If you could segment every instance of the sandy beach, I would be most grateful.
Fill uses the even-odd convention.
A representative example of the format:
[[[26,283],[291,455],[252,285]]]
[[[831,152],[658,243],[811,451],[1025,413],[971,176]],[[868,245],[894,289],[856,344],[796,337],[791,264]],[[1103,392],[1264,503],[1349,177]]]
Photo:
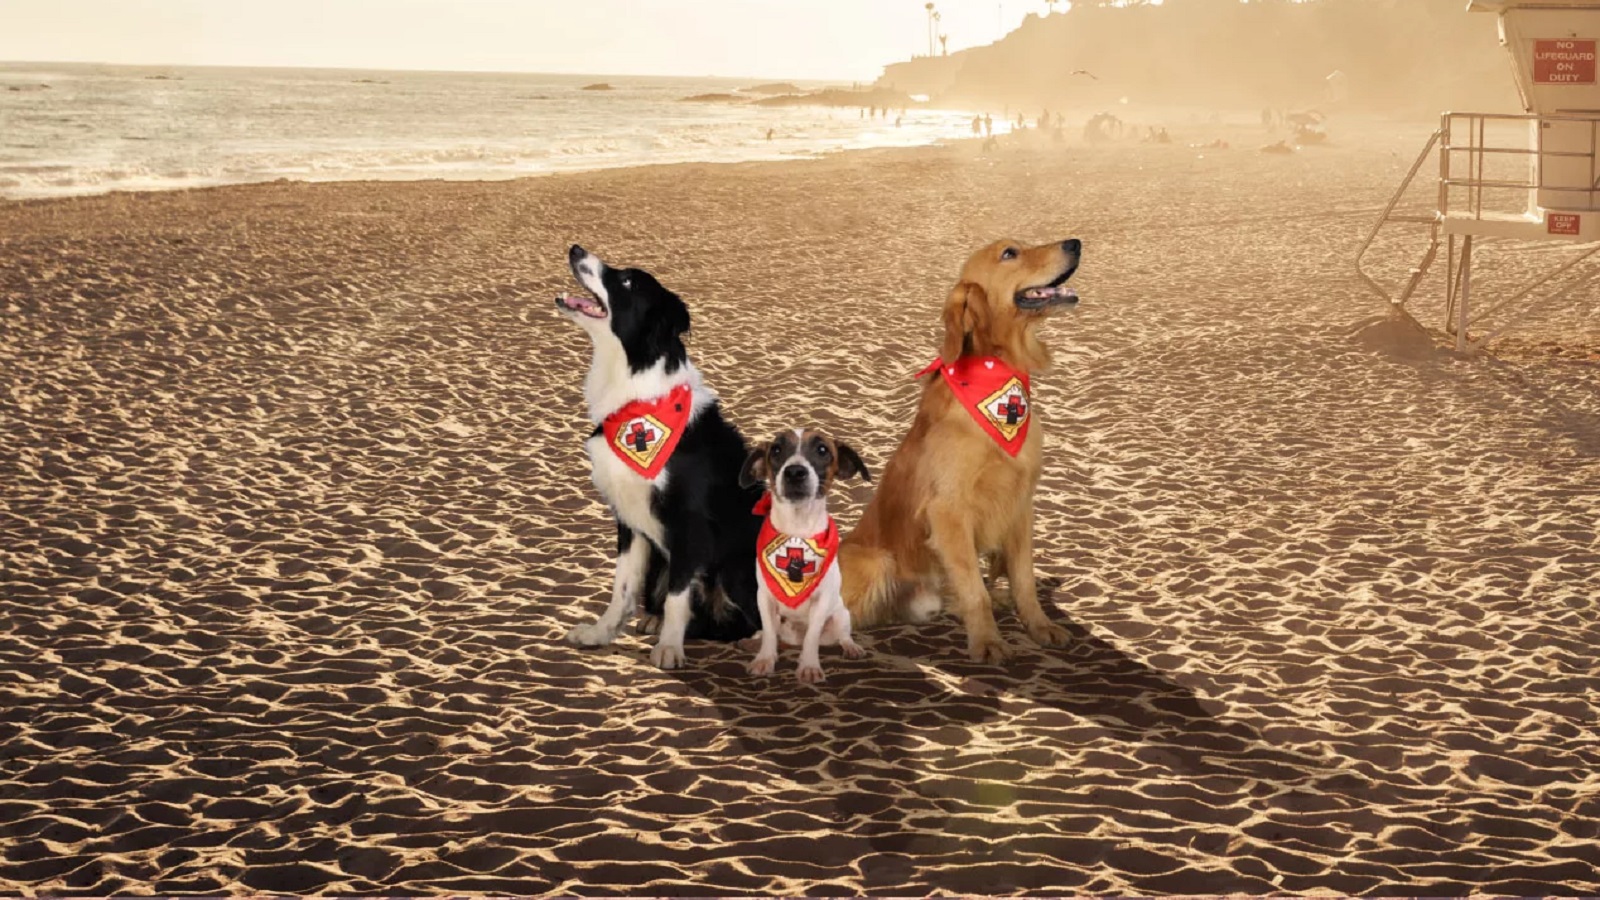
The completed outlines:
[[[1600,540],[1600,311],[1587,296],[1548,308],[1491,355],[1462,359],[1392,333],[1351,331],[1382,310],[1351,269],[1353,251],[1426,138],[1426,123],[1337,128],[1331,144],[1280,157],[1256,152],[1264,133],[1174,123],[1174,145],[978,144],[844,154],[817,161],[652,167],[494,183],[289,183],[0,205],[0,891],[13,892],[552,892],[595,895],[1266,892],[1575,894],[1600,892]],[[632,633],[604,652],[569,648],[560,636],[605,607],[614,539],[581,448],[587,341],[552,308],[570,242],[653,272],[691,304],[694,358],[747,438],[813,423],[850,442],[880,468],[911,421],[917,372],[936,354],[938,308],[969,251],[1001,236],[1085,241],[1081,310],[1048,325],[1055,369],[1036,379],[1036,413],[1048,436],[1035,544],[1049,612],[1077,638],[1065,651],[1025,650],[1007,670],[968,663],[957,622],[866,630],[867,659],[826,656],[822,686],[796,684],[788,650],[778,678],[750,679],[735,647],[691,643],[687,670],[658,672]],[[1540,251],[1480,263],[1489,281],[1552,258]],[[853,482],[831,506],[847,530],[871,493]],[[1380,248],[1394,273],[1416,262],[1421,237]],[[1189,149],[1222,135],[1233,149]]]

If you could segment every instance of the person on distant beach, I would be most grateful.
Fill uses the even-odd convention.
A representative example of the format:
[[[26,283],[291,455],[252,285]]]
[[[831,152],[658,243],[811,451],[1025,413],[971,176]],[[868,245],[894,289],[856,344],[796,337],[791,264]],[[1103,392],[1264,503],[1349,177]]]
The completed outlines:
[[[899,128],[902,124],[903,116],[897,116],[895,123],[895,127]]]
[[[972,132],[975,137],[980,136],[982,132],[982,122],[981,117],[975,115],[971,123],[971,128]]]
[[[766,140],[769,142],[773,140],[774,133],[774,129],[769,128],[766,133]]]
[[[993,137],[993,121],[991,116],[986,113],[983,118],[983,124],[985,136],[989,137]]]

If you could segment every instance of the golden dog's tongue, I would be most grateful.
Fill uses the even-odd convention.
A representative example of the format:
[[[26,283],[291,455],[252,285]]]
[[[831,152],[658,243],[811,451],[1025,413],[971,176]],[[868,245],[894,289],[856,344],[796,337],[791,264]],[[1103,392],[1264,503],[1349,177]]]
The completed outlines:
[[[1078,293],[1072,288],[1062,285],[1061,286],[1032,288],[1024,292],[1024,296],[1031,300],[1047,301],[1060,299],[1074,301],[1078,300]]]

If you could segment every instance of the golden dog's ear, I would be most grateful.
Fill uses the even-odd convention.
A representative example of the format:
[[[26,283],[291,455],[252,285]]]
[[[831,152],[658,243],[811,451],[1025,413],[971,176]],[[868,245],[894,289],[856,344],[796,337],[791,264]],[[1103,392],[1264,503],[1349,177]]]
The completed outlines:
[[[961,356],[965,347],[966,337],[984,326],[987,321],[987,297],[983,288],[974,282],[960,282],[953,288],[944,307],[943,318],[945,333],[941,358],[947,362],[953,362]]]

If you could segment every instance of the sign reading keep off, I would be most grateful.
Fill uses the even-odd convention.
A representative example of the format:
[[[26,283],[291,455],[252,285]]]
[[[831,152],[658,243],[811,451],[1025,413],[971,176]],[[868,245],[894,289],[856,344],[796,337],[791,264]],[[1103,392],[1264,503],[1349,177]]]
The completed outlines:
[[[1534,83],[1542,85],[1596,85],[1596,40],[1561,39],[1557,40],[1535,40],[1533,53]]]

